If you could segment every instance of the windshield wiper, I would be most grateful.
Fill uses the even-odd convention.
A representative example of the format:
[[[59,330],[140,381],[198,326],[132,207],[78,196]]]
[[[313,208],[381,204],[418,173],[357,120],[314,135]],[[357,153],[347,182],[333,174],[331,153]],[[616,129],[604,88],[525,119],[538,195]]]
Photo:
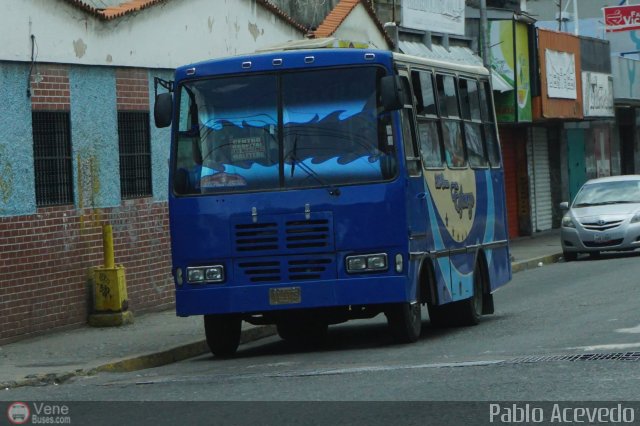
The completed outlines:
[[[297,150],[297,136],[295,137],[293,148],[289,156],[291,160],[291,171],[290,176],[293,177],[296,163],[299,167],[305,174],[313,179],[324,188],[327,189],[329,194],[333,196],[338,196],[341,194],[340,189],[327,182],[323,179],[311,168],[303,162],[298,161],[296,156]]]
[[[297,163],[297,154],[296,156],[297,150],[297,135],[294,140],[294,145],[292,151],[290,155],[291,161],[291,170],[290,177],[293,177],[296,163]]]

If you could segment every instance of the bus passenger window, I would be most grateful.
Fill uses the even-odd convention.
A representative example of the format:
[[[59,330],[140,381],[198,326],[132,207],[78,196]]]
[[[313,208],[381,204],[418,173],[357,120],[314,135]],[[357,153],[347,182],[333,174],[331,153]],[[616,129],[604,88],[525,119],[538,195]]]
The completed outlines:
[[[446,160],[449,167],[462,167],[466,166],[460,121],[451,120],[443,120],[442,124],[443,136],[445,147]]]
[[[412,110],[408,108],[403,108],[402,113],[402,122],[403,130],[402,135],[404,143],[407,169],[410,176],[420,176],[420,169],[417,160],[417,154],[415,148],[415,136],[414,123],[412,115]]]
[[[417,151],[416,141],[415,124],[413,113],[413,104],[406,104],[402,111],[402,124],[403,130],[402,135],[404,143],[405,157],[409,176],[419,176],[421,172],[421,168]],[[404,92],[411,95],[411,88],[407,77],[402,77],[401,81],[402,81]],[[407,99],[411,99],[410,95]]]
[[[420,120],[418,125],[419,131],[420,149],[423,162],[423,167],[442,167],[443,165],[440,144],[440,139],[438,130],[437,121],[433,120],[426,121],[424,120]]]
[[[474,80],[460,78],[459,81],[459,89],[461,104],[462,116],[464,120],[464,132],[468,158],[470,166],[475,167],[485,167],[488,165],[483,142],[480,107],[477,82]]]
[[[491,167],[500,167],[500,149],[496,133],[496,127],[494,117],[491,89],[489,83],[486,81],[480,84],[480,107],[482,115],[484,137],[489,160]]]
[[[440,111],[442,117],[460,117],[458,106],[455,83],[453,76],[445,75],[437,75],[438,100]]]
[[[429,115],[433,116],[437,115],[433,78],[431,72],[425,71],[412,71],[412,81],[417,99],[416,112],[419,115]]]
[[[481,123],[465,122],[464,125],[466,143],[470,166],[475,167],[487,167],[487,161],[483,147],[482,138],[482,132]]]

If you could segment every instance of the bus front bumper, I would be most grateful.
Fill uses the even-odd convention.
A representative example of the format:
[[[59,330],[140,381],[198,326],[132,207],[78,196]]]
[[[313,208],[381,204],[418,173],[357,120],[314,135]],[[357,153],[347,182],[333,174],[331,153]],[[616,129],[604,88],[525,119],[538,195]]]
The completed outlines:
[[[202,287],[176,288],[176,311],[178,316],[217,314],[270,312],[280,310],[330,307],[339,306],[397,303],[410,301],[407,278],[403,276],[365,276],[361,278],[342,279],[327,281],[313,281],[289,283],[236,285],[229,283],[221,285],[204,285]]]

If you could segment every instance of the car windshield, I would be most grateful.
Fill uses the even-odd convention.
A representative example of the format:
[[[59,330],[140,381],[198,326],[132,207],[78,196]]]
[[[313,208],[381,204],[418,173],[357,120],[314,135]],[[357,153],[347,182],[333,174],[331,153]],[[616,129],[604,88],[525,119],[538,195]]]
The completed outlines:
[[[180,86],[180,103],[174,176],[174,190],[180,194],[238,192],[310,187],[331,187],[335,185],[375,182],[391,179],[396,173],[395,150],[388,113],[381,112],[378,87],[384,71],[381,67],[369,66],[289,73],[211,78],[187,83]]]
[[[640,203],[640,180],[621,180],[617,181],[590,183],[585,184],[579,192],[574,200],[573,207],[584,207],[598,205],[630,203]]]

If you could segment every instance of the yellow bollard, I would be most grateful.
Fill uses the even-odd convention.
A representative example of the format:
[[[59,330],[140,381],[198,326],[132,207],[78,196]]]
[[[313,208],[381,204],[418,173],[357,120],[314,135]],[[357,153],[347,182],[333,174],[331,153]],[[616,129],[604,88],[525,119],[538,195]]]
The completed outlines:
[[[104,267],[93,268],[94,294],[94,304],[92,313],[89,317],[89,324],[93,326],[116,326],[133,323],[133,315],[128,309],[128,304],[126,283],[125,276],[125,268],[121,265],[115,265],[114,250],[112,227],[109,223],[103,226],[103,253]]]

